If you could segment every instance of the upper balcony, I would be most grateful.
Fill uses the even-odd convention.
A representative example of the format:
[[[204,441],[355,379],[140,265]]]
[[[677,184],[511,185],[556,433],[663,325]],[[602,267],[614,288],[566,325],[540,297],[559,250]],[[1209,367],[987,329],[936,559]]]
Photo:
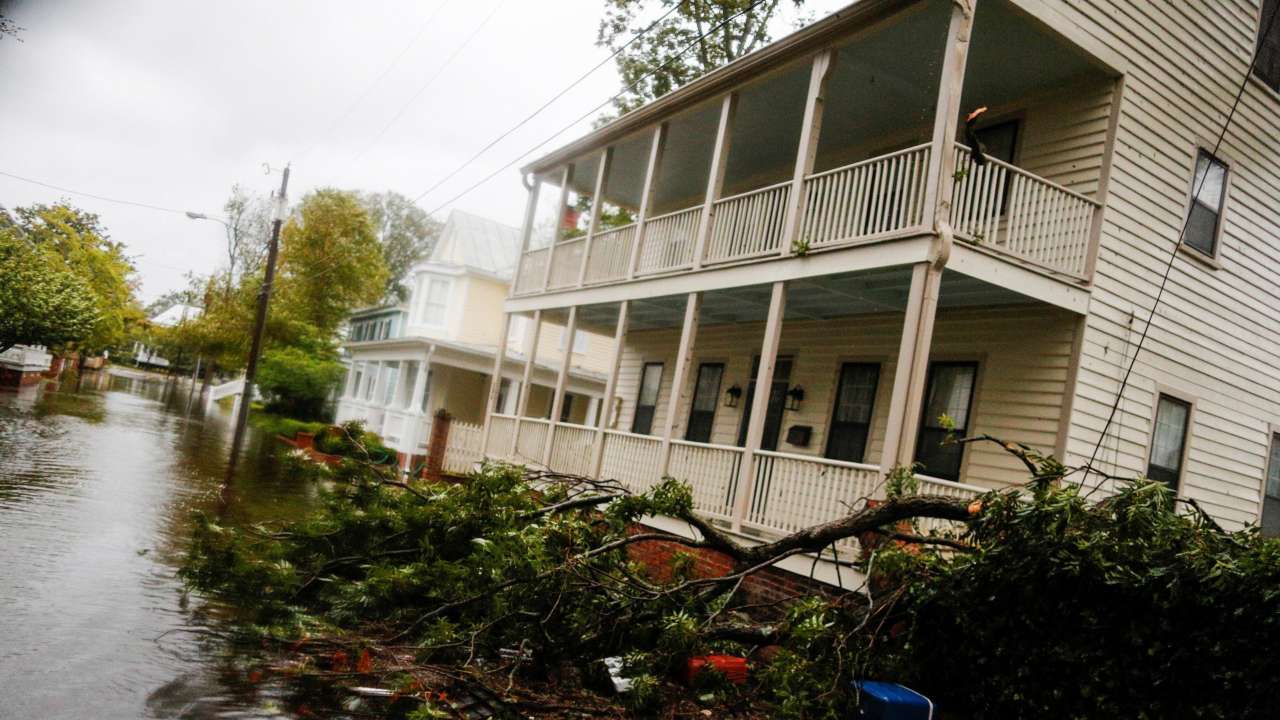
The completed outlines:
[[[934,237],[946,224],[954,230],[957,270],[1026,292],[1031,285],[1010,278],[1025,276],[1086,292],[1092,278],[1116,95],[1115,69],[1022,9],[1020,0],[980,0],[965,57],[960,6],[952,0],[865,1],[701,79],[526,167],[533,179],[524,245],[512,294],[521,306],[586,288],[632,284],[639,295],[646,279],[701,274],[750,263],[785,262],[813,254],[858,252],[857,262],[807,262],[804,272],[815,275],[926,259],[927,244],[914,243],[919,255],[881,252],[897,241]],[[963,116],[982,105],[988,108],[967,134]],[[980,160],[969,147],[975,138],[986,148]]]

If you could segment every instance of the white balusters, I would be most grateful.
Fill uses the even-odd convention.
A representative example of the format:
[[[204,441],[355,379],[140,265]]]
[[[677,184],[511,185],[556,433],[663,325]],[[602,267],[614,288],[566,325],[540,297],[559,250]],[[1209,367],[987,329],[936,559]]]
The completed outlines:
[[[598,232],[592,239],[585,280],[589,284],[626,279],[636,230],[636,224],[632,224]]]
[[[789,181],[721,199],[714,204],[711,234],[707,243],[705,262],[709,264],[777,254],[779,249],[791,183]]]
[[[926,144],[808,176],[805,182],[805,212],[801,228],[800,240],[813,248],[853,241],[919,226],[923,223],[925,174],[929,163],[930,145]]]
[[[646,219],[638,270],[638,274],[651,274],[689,267],[692,263],[695,239],[702,205]]]

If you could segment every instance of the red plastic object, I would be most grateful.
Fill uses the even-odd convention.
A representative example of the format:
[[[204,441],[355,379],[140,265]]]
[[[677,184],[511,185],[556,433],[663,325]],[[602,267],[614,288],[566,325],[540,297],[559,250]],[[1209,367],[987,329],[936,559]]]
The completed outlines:
[[[727,681],[737,684],[745,684],[747,677],[747,662],[745,658],[725,655],[709,655],[690,658],[686,666],[684,679],[686,684],[692,685],[707,664],[713,667],[726,677]]]

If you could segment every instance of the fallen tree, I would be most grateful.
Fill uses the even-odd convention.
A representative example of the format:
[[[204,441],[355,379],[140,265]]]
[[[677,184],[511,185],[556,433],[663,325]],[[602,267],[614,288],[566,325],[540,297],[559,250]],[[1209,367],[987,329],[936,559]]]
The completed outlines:
[[[838,717],[856,702],[852,680],[869,677],[903,681],[975,717],[1250,717],[1276,699],[1276,663],[1258,642],[1280,641],[1280,547],[1251,531],[1226,533],[1197,508],[1176,503],[1164,485],[1142,481],[1122,483],[1114,496],[1092,504],[1073,484],[1061,482],[1067,469],[1018,445],[1005,446],[1026,463],[1032,479],[1026,487],[991,493],[975,502],[915,494],[909,472],[895,472],[880,503],[857,503],[844,517],[762,544],[747,544],[693,514],[689,487],[671,479],[637,495],[612,482],[489,464],[459,484],[407,482],[370,462],[351,461],[333,470],[308,467],[333,485],[320,510],[302,522],[237,529],[201,518],[182,574],[193,587],[244,608],[248,629],[300,651],[313,648],[389,659],[379,680],[422,702],[421,712],[449,712],[426,691],[422,673],[473,683],[530,715],[536,705],[618,712],[598,695],[601,658],[622,656],[633,687],[623,700],[639,716],[694,698],[664,681],[691,656],[715,651],[751,656],[759,670],[749,688],[717,684],[701,700],[744,708],[767,702],[763,717]],[[871,580],[861,591],[799,598],[787,608],[751,606],[739,593],[744,579],[791,555],[819,553],[834,543],[871,534],[892,540],[855,561]],[[730,557],[731,570],[720,577],[696,577],[678,558],[672,579],[660,583],[629,559],[628,547],[657,540]],[[648,514],[678,518],[697,530],[691,539],[636,528]],[[925,518],[964,522],[965,532],[944,537],[923,533],[912,523]]]

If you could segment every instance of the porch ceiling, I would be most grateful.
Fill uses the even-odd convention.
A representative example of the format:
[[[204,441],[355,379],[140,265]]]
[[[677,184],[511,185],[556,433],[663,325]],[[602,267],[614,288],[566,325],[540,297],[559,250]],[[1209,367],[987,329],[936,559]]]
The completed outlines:
[[[785,321],[826,320],[882,312],[900,312],[904,310],[911,283],[911,267],[904,266],[870,271],[813,277],[789,282]],[[756,285],[705,292],[700,321],[706,325],[760,322],[765,320],[770,298],[770,285]],[[1025,296],[1003,287],[991,284],[970,276],[948,270],[944,272],[939,304],[940,308],[1026,304],[1034,302]],[[686,296],[674,295],[631,300],[630,329],[639,330],[681,327],[683,320]],[[616,303],[579,307],[580,327],[611,336],[618,312]]]

